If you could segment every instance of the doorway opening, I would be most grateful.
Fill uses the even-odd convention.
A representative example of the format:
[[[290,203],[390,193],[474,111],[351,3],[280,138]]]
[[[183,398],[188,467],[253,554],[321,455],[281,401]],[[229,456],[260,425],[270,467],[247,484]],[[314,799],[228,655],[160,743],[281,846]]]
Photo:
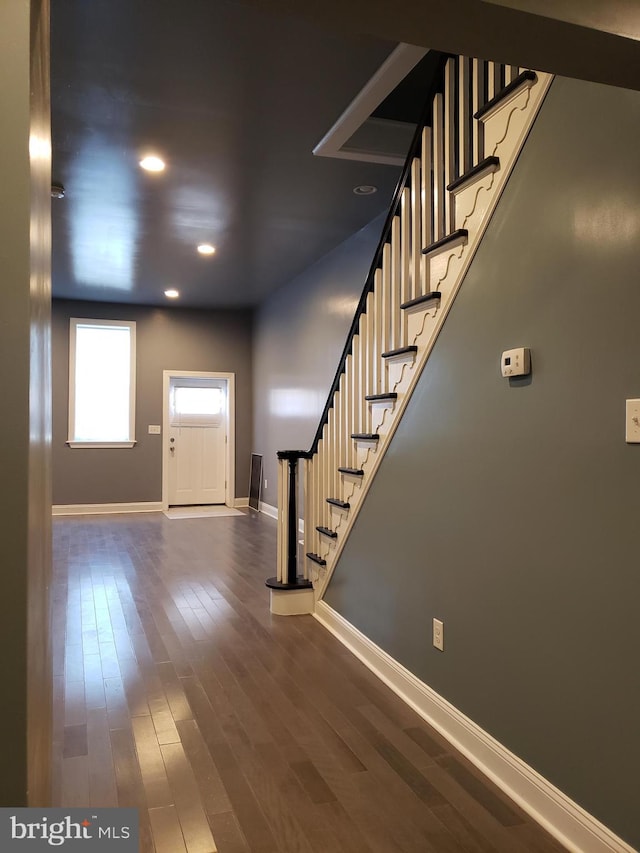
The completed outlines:
[[[163,374],[163,431],[162,502],[164,510],[175,507],[224,505],[235,507],[235,399],[234,374],[223,373],[165,370]]]

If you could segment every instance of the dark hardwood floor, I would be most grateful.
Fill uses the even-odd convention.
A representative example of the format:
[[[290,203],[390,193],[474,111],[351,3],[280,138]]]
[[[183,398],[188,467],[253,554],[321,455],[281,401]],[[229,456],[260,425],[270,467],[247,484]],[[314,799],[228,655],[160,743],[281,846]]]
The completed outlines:
[[[55,806],[136,806],[140,811],[141,852],[244,853],[488,853],[556,853],[563,849],[392,693],[311,617],[271,617],[264,580],[275,571],[275,521],[248,511],[240,517],[169,520],[160,514],[58,518],[54,523]]]

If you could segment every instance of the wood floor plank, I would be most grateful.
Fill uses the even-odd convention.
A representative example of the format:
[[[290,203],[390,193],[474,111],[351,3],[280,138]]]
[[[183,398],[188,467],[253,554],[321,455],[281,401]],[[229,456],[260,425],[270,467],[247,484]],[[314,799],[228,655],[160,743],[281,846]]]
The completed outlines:
[[[426,725],[413,725],[403,729],[404,733],[418,745],[430,757],[434,759],[450,753],[451,748],[442,737],[433,730],[427,731]]]
[[[74,758],[80,756],[85,756],[88,754],[87,735],[87,723],[78,725],[64,727],[63,758]]]
[[[193,720],[193,714],[186,697],[173,663],[170,661],[156,664],[156,668],[172,717],[175,722],[189,720]]]
[[[121,676],[116,678],[104,679],[104,686],[105,698],[109,727],[111,729],[118,729],[130,727],[130,719],[126,696]]]
[[[118,803],[118,798],[108,719],[106,708],[95,708],[88,711],[87,733],[89,764],[89,789],[91,805],[103,807],[116,807]]]
[[[358,708],[359,713],[372,724],[377,731],[396,749],[400,752],[403,757],[419,770],[423,767],[432,765],[434,761],[414,740],[407,736],[404,730],[387,718],[380,708],[369,703]]]
[[[171,805],[163,807],[153,808],[149,812],[156,853],[186,853],[187,849],[183,837],[175,806]]]
[[[161,750],[172,790],[180,824],[187,849],[191,853],[213,853],[217,850],[203,806],[193,771],[181,743],[162,745]]]
[[[104,685],[104,680],[101,657],[99,653],[85,654],[83,659],[84,663],[84,675],[85,697],[87,711],[106,707],[106,701]]]
[[[110,736],[119,805],[134,807],[146,812],[147,804],[142,778],[141,770],[136,751],[132,732],[127,729],[110,730]]]
[[[561,853],[565,849],[559,843],[539,827],[528,822],[512,828],[511,832],[526,849],[532,853]]]
[[[170,805],[174,802],[160,748],[153,723],[150,717],[140,716],[132,718],[132,726],[137,755],[149,809]]]
[[[232,809],[226,790],[195,720],[185,720],[177,723],[181,741],[194,773],[205,811],[211,825],[215,816],[230,813]]]
[[[525,815],[506,802],[506,798],[497,791],[492,789],[486,781],[477,775],[461,760],[455,756],[449,755],[439,759],[438,764],[442,767],[475,799],[501,824],[508,827],[520,825],[526,821]]]
[[[216,843],[218,847],[219,853],[249,853],[249,848],[246,840],[239,826],[236,816],[232,811],[216,814],[210,817],[210,823]]]
[[[67,758],[63,758],[62,765],[62,805],[70,807],[88,806],[89,774],[88,755]]]
[[[86,724],[87,715],[86,712],[85,689],[84,681],[67,681],[65,678],[64,689],[64,725],[67,726]]]

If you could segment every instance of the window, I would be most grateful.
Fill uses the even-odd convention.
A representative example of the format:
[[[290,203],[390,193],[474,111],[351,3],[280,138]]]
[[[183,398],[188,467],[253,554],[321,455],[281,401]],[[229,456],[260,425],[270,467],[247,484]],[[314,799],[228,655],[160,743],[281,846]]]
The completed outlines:
[[[68,444],[72,447],[133,447],[135,443],[135,322],[70,318],[69,414],[69,435]]]
[[[170,395],[170,422],[172,426],[218,426],[224,411],[224,393],[222,388],[216,385],[212,385],[210,380],[201,381],[193,380],[183,380],[178,384],[172,384]]]

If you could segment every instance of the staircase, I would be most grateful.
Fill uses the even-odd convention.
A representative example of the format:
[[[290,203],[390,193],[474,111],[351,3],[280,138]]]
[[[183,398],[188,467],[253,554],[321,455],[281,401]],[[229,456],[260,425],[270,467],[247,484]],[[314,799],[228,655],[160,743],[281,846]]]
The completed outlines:
[[[279,452],[278,533],[277,577],[269,579],[272,612],[285,614],[311,612],[315,601],[322,598],[359,511],[480,242],[552,80],[551,75],[464,57],[443,58],[441,73],[413,141],[314,441],[310,450]],[[304,529],[303,556],[298,560],[298,475],[303,477]]]

